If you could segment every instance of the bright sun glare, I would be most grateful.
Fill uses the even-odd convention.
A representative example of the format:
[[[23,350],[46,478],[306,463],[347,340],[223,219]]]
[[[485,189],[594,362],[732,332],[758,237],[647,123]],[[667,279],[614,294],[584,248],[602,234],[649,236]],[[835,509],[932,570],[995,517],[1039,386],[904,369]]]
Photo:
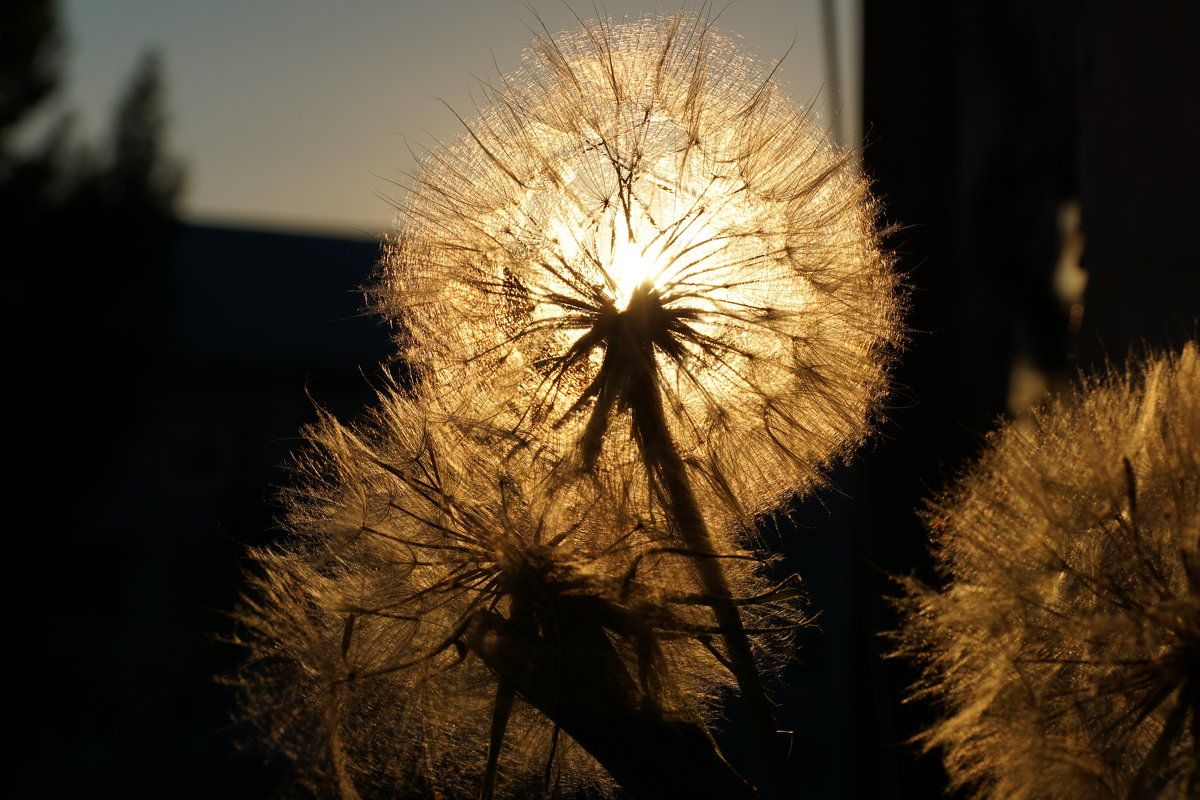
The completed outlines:
[[[613,168],[609,152],[593,144],[565,153],[548,140],[546,149],[561,154],[552,167],[526,186],[521,198],[511,207],[497,215],[488,232],[499,240],[513,241],[508,254],[550,267],[521,278],[529,289],[545,297],[572,293],[560,280],[565,273],[591,272],[618,308],[625,308],[635,290],[646,281],[662,292],[683,285],[706,303],[725,300],[748,268],[752,270],[776,246],[763,223],[764,208],[752,205],[731,165],[712,162],[694,150],[679,126],[664,119],[637,122],[621,134],[639,153],[637,172],[628,176]],[[752,219],[757,219],[755,234],[748,234]]]
[[[648,257],[647,248],[633,236],[617,234],[611,253],[608,258],[603,260],[608,276],[613,283],[618,307],[624,307],[635,289],[645,280],[652,280],[655,267],[652,258]]]

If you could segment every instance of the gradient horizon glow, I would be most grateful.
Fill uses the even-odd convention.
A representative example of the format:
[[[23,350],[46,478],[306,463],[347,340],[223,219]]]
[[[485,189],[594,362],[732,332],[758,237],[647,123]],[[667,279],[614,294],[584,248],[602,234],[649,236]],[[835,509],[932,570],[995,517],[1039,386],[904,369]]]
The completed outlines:
[[[412,149],[458,134],[462,127],[445,105],[467,118],[475,115],[478,82],[514,70],[539,21],[524,3],[451,0],[435,4],[362,0],[334,7],[311,0],[214,0],[201,4],[166,4],[152,0],[63,0],[62,19],[67,48],[65,91],[58,96],[59,107],[78,112],[81,138],[93,143],[106,130],[116,100],[143,50],[155,46],[164,56],[171,148],[189,167],[182,213],[190,220],[253,226],[314,229],[337,235],[375,237],[392,225],[393,204],[402,198],[406,172],[416,168]],[[798,100],[812,103],[827,125],[833,109],[841,105],[851,140],[858,139],[858,1],[837,2],[844,100],[837,104],[826,91],[818,0],[742,0],[722,9],[716,25],[723,33],[755,43],[752,52],[768,62],[785,57],[778,74]],[[577,20],[557,1],[535,9],[551,32],[577,28]],[[655,4],[610,1],[603,9],[614,19],[659,10]],[[596,16],[591,4],[575,8],[582,18]]]

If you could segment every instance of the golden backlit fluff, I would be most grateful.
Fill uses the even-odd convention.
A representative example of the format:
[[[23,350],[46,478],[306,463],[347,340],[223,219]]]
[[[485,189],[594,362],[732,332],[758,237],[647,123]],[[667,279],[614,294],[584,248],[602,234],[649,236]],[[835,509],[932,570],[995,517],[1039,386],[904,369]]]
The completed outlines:
[[[884,390],[888,353],[898,338],[895,281],[877,239],[874,205],[862,176],[808,112],[785,97],[771,70],[711,29],[709,18],[683,13],[628,22],[589,21],[575,32],[539,36],[517,71],[483,87],[485,101],[463,137],[428,151],[403,203],[374,296],[378,308],[399,323],[403,358],[420,367],[431,390],[452,396],[483,384],[508,387],[519,400],[492,420],[587,468],[608,457],[633,457],[629,386],[652,383],[660,393],[671,435],[688,465],[744,514],[771,506],[780,496],[816,481],[823,465],[861,440]]]
[[[564,484],[519,455],[505,458],[495,442],[454,424],[458,412],[388,390],[367,420],[348,427],[327,416],[307,432],[310,447],[294,462],[295,486],[285,495],[291,538],[283,546],[253,552],[257,573],[237,615],[252,657],[234,681],[243,688],[245,713],[266,740],[292,758],[314,792],[349,797],[425,790],[447,797],[478,797],[485,769],[501,674],[514,676],[517,694],[498,759],[497,796],[565,796],[578,789],[608,795],[613,781],[590,755],[523,698],[544,687],[520,685],[528,670],[492,646],[499,635],[550,673],[550,684],[579,694],[565,698],[567,716],[628,712],[677,729],[711,720],[714,701],[734,680],[717,656],[710,612],[697,588],[691,558],[662,545],[661,519],[620,490],[621,477],[612,473],[602,495],[594,482]],[[742,607],[766,653],[786,651],[798,613],[789,602],[798,592],[766,586],[751,560],[736,557],[727,572],[739,597],[763,599]],[[624,747],[643,731],[630,727],[619,740]],[[618,709],[589,709],[600,701]]]
[[[711,30],[711,19],[685,12],[629,22],[585,21],[577,32],[541,35],[524,55],[524,68],[484,87],[485,101],[458,141],[428,151],[401,207],[374,296],[378,309],[398,322],[403,359],[418,367],[424,390],[439,398],[480,396],[473,420],[507,433],[511,448],[526,448],[553,463],[595,476],[640,463],[651,502],[663,510],[671,543],[691,554],[701,590],[717,600],[711,610],[776,793],[788,797],[790,780],[745,621],[736,603],[730,563],[715,559],[722,533],[820,478],[823,467],[863,438],[884,389],[888,353],[898,337],[895,280],[878,242],[873,205],[862,177],[809,114],[786,98],[769,69]]]
[[[1152,358],[1129,373],[1087,382],[1082,392],[1040,411],[1030,436],[1010,426],[992,437],[990,449],[956,489],[930,510],[929,519],[946,589],[910,585],[902,650],[926,664],[919,694],[936,700],[944,715],[923,737],[929,748],[942,748],[954,784],[970,786],[972,797],[1017,800],[1028,798],[1179,798],[1200,796],[1198,768],[1200,688],[1200,362],[1194,342],[1175,355]]]

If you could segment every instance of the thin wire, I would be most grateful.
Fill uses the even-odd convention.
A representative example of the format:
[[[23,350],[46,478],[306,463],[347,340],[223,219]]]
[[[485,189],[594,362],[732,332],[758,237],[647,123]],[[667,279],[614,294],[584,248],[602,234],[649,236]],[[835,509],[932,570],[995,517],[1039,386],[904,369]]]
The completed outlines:
[[[842,112],[843,101],[840,72],[840,50],[838,46],[837,23],[836,10],[834,0],[821,0],[820,13],[822,18],[823,48],[825,59],[826,83],[830,92],[832,108],[832,133],[837,144],[842,146],[846,145]]]

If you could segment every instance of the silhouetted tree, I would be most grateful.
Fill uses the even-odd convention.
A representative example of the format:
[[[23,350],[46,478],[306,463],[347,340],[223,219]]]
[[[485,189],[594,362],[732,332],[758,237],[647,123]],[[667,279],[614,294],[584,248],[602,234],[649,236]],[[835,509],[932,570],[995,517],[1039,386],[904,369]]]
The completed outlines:
[[[150,51],[144,55],[116,108],[109,137],[95,165],[79,164],[57,217],[51,237],[67,232],[72,240],[85,241],[87,256],[67,249],[61,270],[69,285],[67,302],[74,304],[74,324],[85,326],[103,349],[92,349],[77,365],[91,380],[106,387],[107,409],[102,411],[108,422],[130,422],[139,385],[152,371],[169,313],[167,267],[176,220],[176,207],[183,180],[181,166],[167,154],[165,143],[166,117],[160,56]]]
[[[61,38],[55,5],[47,0],[16,0],[6,4],[0,14],[3,23],[0,27],[0,155],[7,155],[7,139],[24,118],[56,89],[59,79],[61,56]]]
[[[16,402],[23,415],[56,420],[62,414],[86,426],[95,457],[105,459],[134,418],[144,378],[151,373],[167,316],[166,269],[184,171],[167,151],[161,58],[145,53],[117,106],[108,140],[91,149],[75,141],[72,114],[47,106],[60,83],[65,56],[58,5],[47,0],[26,0],[5,5],[0,43],[0,210],[10,265],[3,278],[6,325],[23,344],[14,355],[15,375],[29,383]],[[88,392],[87,402],[80,402],[79,391]]]
[[[33,691],[18,699],[17,719],[25,713],[25,744],[32,752],[15,754],[24,768],[13,779],[19,793],[33,779],[42,793],[47,764],[70,764],[85,749],[109,735],[118,676],[100,666],[116,636],[112,620],[122,605],[121,563],[135,543],[130,535],[102,536],[97,531],[97,511],[122,472],[112,466],[124,440],[139,420],[168,320],[168,261],[182,179],[181,166],[167,154],[161,61],[152,54],[144,57],[117,108],[109,140],[92,149],[77,142],[71,114],[52,104],[66,61],[58,4],[49,0],[20,0],[0,5],[0,225],[4,246],[0,291],[6,348],[6,410],[16,423],[6,438],[9,463],[17,465],[17,482],[8,489],[34,517],[52,513],[56,552],[71,553],[54,583],[64,590],[46,598],[39,613],[46,624],[19,622],[15,633],[44,656],[14,677],[25,686],[55,686],[55,691]],[[30,524],[17,538],[12,563],[39,564],[48,556],[41,537]]]

